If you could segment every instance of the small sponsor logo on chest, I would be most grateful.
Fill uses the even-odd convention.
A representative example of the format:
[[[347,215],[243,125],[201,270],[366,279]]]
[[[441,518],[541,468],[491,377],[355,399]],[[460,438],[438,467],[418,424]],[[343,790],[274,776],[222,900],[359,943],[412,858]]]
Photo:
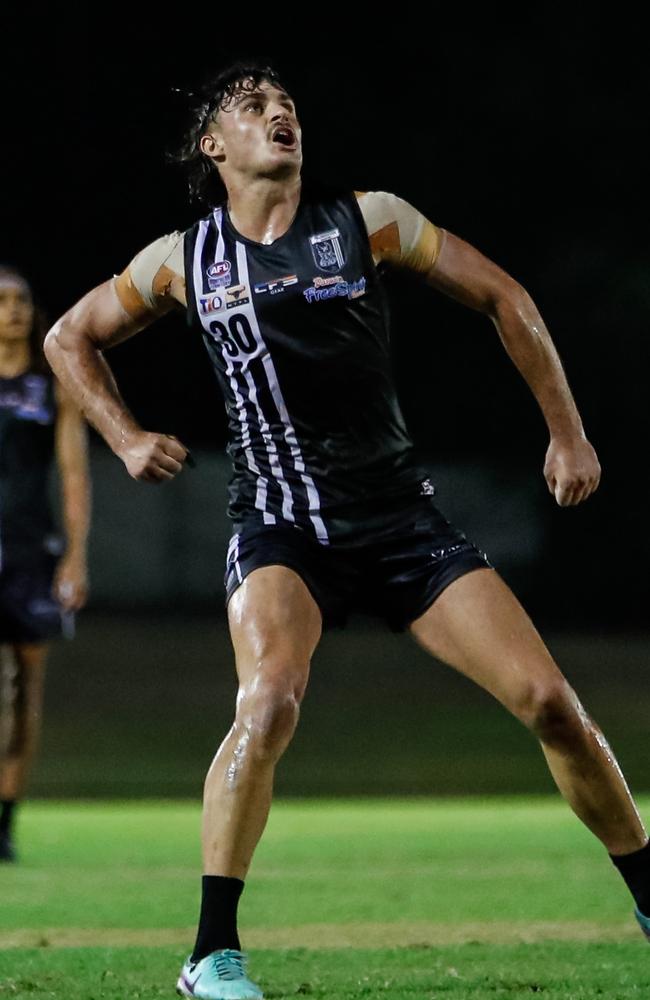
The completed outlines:
[[[254,290],[256,294],[268,293],[274,295],[284,291],[285,288],[298,283],[298,278],[296,274],[288,275],[266,282],[259,282],[254,285]]]
[[[205,315],[216,312],[224,308],[225,303],[223,297],[217,294],[209,296],[202,296],[199,300],[199,308],[201,313]]]
[[[249,303],[250,299],[250,290],[246,284],[238,284],[226,288],[225,293],[225,301],[226,309],[230,309],[238,306],[242,306]]]
[[[250,291],[246,284],[233,285],[223,289],[220,294],[201,296],[198,301],[199,307],[199,311],[204,315],[211,314],[226,309],[231,309],[237,306],[242,306],[250,303]]]

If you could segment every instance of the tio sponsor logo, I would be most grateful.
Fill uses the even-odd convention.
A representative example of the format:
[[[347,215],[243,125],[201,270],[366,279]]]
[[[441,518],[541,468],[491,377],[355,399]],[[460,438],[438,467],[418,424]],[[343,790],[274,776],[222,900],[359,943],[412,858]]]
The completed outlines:
[[[219,295],[215,295],[213,296],[207,296],[201,297],[199,301],[201,313],[205,315],[221,310],[223,308],[224,304],[223,298]]]

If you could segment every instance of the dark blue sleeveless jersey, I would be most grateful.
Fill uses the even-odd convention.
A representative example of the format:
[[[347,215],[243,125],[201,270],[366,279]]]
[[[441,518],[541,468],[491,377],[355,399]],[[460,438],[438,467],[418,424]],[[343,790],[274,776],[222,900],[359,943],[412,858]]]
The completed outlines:
[[[48,481],[54,453],[54,430],[56,414],[53,380],[50,375],[29,372],[14,378],[0,378],[0,557],[2,565],[40,554],[53,530],[53,524],[48,497]]]
[[[354,194],[310,194],[304,191],[297,213],[287,233],[268,246],[249,240],[236,231],[223,204],[185,233],[185,265],[189,323],[200,331],[224,394],[229,424],[229,454],[233,462],[229,514],[238,523],[253,519],[265,524],[290,523],[306,529],[325,545],[336,538],[338,525],[366,505],[376,508],[398,496],[417,496],[424,474],[413,461],[413,447],[398,403],[391,368],[387,303],[372,256],[365,224]]]

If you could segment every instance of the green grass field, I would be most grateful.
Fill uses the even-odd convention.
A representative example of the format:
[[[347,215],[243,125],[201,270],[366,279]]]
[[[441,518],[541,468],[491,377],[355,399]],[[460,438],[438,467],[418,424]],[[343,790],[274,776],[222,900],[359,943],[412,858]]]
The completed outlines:
[[[511,998],[540,993],[546,998],[640,998],[650,992],[650,952],[632,918],[628,894],[604,852],[558,799],[385,800],[277,803],[258,853],[241,906],[242,939],[252,955],[252,970],[270,998],[307,995],[320,998]],[[121,1000],[173,996],[178,967],[192,944],[199,889],[198,806],[179,802],[109,803],[33,802],[24,807],[19,829],[22,863],[0,867],[0,997],[15,1000]]]

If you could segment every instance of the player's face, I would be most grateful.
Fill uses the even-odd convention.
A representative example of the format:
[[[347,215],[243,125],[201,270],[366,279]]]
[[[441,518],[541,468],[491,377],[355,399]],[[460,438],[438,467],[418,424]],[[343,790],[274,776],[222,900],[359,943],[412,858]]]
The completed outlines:
[[[28,338],[33,324],[34,316],[34,308],[30,292],[26,284],[12,277],[4,277],[0,273],[0,341],[16,341]]]
[[[221,109],[217,117],[217,134],[221,144],[223,165],[247,174],[275,177],[289,176],[299,171],[302,161],[301,131],[292,99],[282,90],[263,80],[259,87],[236,97],[225,109]]]

